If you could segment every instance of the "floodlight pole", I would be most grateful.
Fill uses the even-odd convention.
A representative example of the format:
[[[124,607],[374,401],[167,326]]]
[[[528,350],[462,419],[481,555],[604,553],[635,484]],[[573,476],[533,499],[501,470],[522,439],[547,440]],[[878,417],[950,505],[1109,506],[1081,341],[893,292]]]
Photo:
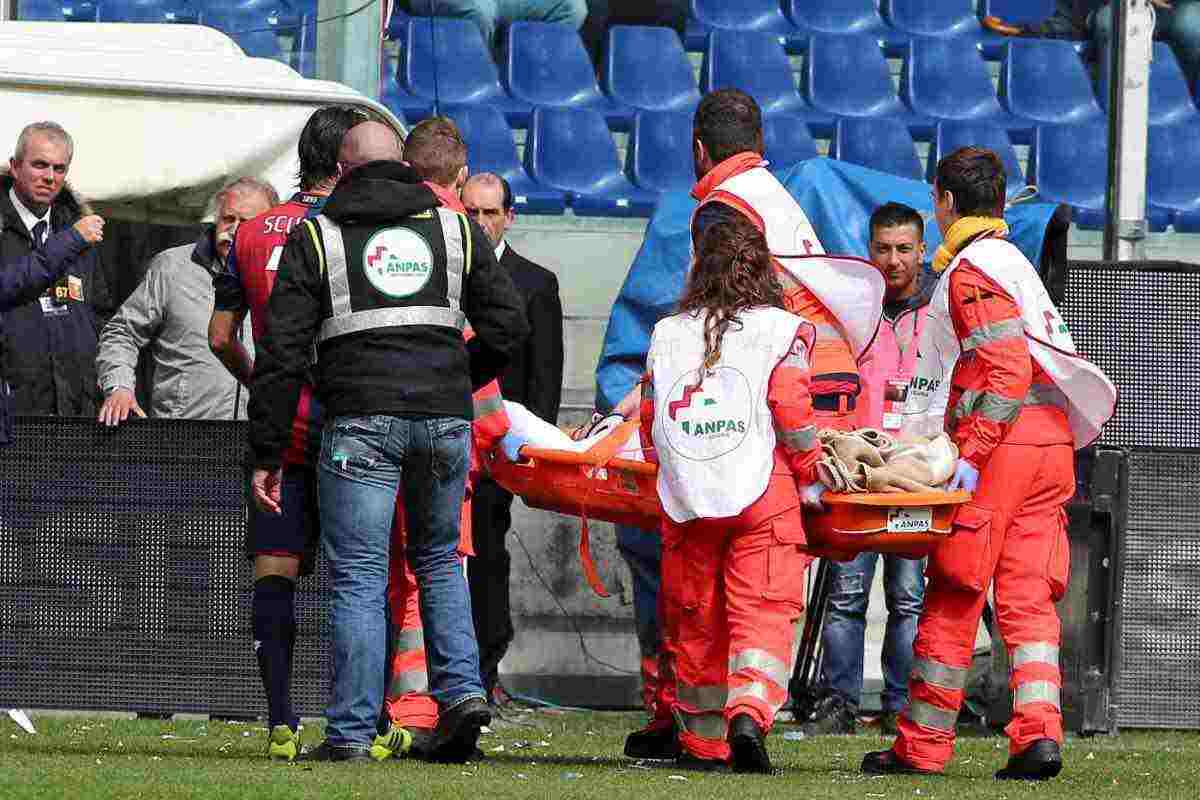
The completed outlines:
[[[1109,115],[1108,184],[1103,251],[1106,261],[1143,260],[1145,256],[1149,82],[1149,69],[1152,52],[1154,17],[1149,0],[1114,0],[1110,5],[1112,20],[1109,57]]]

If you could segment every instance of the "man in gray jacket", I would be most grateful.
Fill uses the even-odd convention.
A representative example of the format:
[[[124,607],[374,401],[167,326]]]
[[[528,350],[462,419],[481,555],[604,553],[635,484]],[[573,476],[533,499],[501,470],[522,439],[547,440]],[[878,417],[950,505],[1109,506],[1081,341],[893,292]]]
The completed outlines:
[[[227,257],[237,225],[261,214],[279,202],[274,188],[256,179],[243,177],[223,188],[214,199],[216,221],[195,244],[167,249],[152,259],[144,279],[101,332],[97,360],[98,383],[105,396],[98,418],[100,423],[113,427],[133,415],[146,417],[135,398],[137,362],[141,349],[151,347],[153,384],[150,390],[150,416],[201,419],[230,419],[245,414],[245,394],[208,346],[207,329],[214,302],[213,277]]]

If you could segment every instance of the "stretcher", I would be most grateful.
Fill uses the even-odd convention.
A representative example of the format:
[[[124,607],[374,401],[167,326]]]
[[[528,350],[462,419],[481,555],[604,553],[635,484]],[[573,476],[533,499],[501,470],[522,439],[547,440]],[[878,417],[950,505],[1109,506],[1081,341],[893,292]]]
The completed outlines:
[[[636,436],[638,420],[627,420],[587,450],[578,452],[521,446],[516,462],[496,452],[488,462],[492,480],[522,499],[529,507],[581,517],[580,555],[586,577],[597,595],[608,597],[591,558],[587,521],[594,519],[658,531],[663,511],[656,491],[657,465],[621,456],[630,455],[628,442]],[[804,511],[807,553],[823,559],[846,561],[867,550],[918,559],[929,555],[950,533],[956,508],[970,499],[969,492],[875,493],[825,494],[826,513]]]

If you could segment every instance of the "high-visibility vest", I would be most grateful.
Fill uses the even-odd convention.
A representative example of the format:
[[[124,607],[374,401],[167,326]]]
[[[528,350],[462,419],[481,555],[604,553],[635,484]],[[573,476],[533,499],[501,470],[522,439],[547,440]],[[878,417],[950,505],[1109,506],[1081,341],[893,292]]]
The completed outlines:
[[[723,337],[718,361],[711,369],[703,370],[705,313],[676,314],[656,324],[646,362],[651,379],[646,388],[656,400],[652,435],[659,462],[657,489],[665,513],[677,523],[697,518],[722,518],[736,516],[764,495],[773,468],[776,439],[773,416],[766,402],[770,377],[776,366],[788,355],[805,320],[781,309],[759,308],[739,313],[740,325],[730,325]]]
[[[316,339],[317,345],[332,338],[379,328],[414,325],[445,326],[463,330],[467,320],[461,309],[463,280],[471,261],[471,238],[465,215],[440,207],[403,219],[372,234],[365,248],[362,271],[348,271],[345,244],[340,225],[323,214],[305,222],[306,226],[316,225],[320,230],[321,251],[330,301],[330,316],[322,321]]]
[[[1103,426],[1115,411],[1117,391],[1103,371],[1079,355],[1066,324],[1032,265],[1016,246],[1003,238],[989,237],[972,243],[959,252],[941,277],[930,304],[920,344],[916,373],[910,386],[906,416],[924,416],[931,424],[936,417],[938,430],[944,417],[950,387],[950,379],[961,350],[949,313],[949,278],[959,265],[966,263],[981,271],[1014,299],[1021,311],[1024,334],[1032,357],[1061,393],[1076,448],[1085,447],[1099,437]],[[1041,404],[1053,399],[1039,394],[1029,402]]]

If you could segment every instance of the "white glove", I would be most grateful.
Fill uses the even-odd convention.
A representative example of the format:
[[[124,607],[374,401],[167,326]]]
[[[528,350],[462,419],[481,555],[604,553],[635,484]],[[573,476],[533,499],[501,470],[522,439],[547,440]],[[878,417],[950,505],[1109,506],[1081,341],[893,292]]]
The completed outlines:
[[[979,479],[979,471],[969,462],[964,459],[960,458],[957,463],[955,473],[950,482],[948,490],[952,491],[960,488],[972,492],[976,491]]]

